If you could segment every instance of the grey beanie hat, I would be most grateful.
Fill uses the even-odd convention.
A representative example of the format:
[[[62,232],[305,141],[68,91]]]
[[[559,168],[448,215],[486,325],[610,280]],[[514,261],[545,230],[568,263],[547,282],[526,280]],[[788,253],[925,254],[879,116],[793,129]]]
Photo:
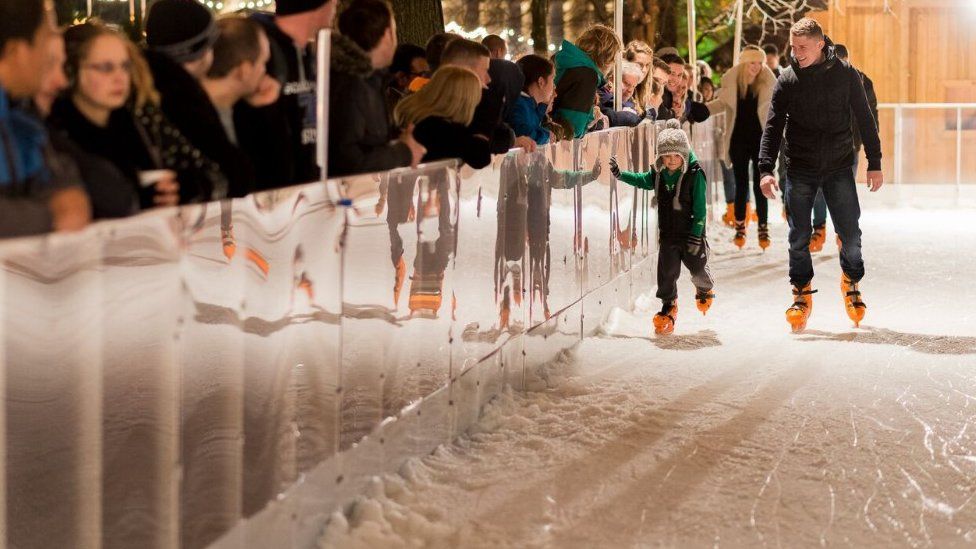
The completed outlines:
[[[654,206],[657,206],[657,198],[660,194],[660,185],[661,173],[665,169],[662,157],[668,154],[677,154],[681,156],[683,161],[680,171],[682,176],[678,181],[673,200],[673,209],[677,211],[681,210],[680,197],[683,180],[683,174],[687,172],[689,166],[690,146],[687,135],[681,128],[681,123],[676,119],[666,120],[665,127],[657,133],[657,157],[654,167],[656,173]]]
[[[657,136],[657,159],[654,166],[658,170],[663,169],[663,164],[661,157],[667,154],[677,154],[681,156],[683,160],[683,164],[681,169],[682,173],[687,171],[689,162],[690,146],[687,135],[681,128],[680,122],[676,119],[671,119],[666,122],[665,128],[660,131]]]

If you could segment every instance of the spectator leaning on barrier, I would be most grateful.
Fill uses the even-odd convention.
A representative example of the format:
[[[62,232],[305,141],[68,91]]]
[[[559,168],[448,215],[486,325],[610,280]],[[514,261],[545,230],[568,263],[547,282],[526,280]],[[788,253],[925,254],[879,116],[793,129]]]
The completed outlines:
[[[525,83],[522,92],[515,102],[507,119],[517,136],[525,136],[531,138],[539,145],[544,145],[553,140],[553,133],[546,124],[548,113],[555,91],[555,85],[554,81],[555,71],[554,65],[548,60],[538,55],[530,54],[522,57],[517,63],[524,76]]]
[[[503,120],[509,104],[514,104],[521,91],[524,78],[515,64],[505,60],[491,59],[488,49],[479,43],[464,39],[455,39],[448,44],[441,58],[441,65],[467,68],[479,76],[484,88],[470,128],[472,133],[489,136],[492,153],[503,154],[516,145],[530,151],[535,149],[535,142],[525,136],[517,138],[512,130]]]
[[[213,109],[209,97],[201,83],[213,65],[214,47],[220,31],[211,11],[196,0],[158,0],[150,8],[146,22],[146,48],[144,54],[153,75],[153,82],[159,93],[162,113],[203,155],[217,163],[228,181],[227,189],[205,198],[213,199],[244,196],[254,188],[253,173],[248,177],[249,181],[244,183],[236,165],[228,164],[224,148],[226,140],[221,124],[214,124]]]
[[[492,159],[487,135],[471,133],[470,127],[479,99],[483,81],[469,69],[447,65],[435,72],[430,82],[419,91],[400,102],[394,114],[399,127],[415,126],[415,137],[428,150],[422,160],[426,162],[452,158],[457,158],[476,169],[486,167]]]
[[[390,65],[397,45],[395,20],[391,8],[384,0],[353,0],[339,16],[339,33],[333,35],[330,89],[329,144],[329,176],[339,176],[382,171],[405,166],[416,166],[426,151],[415,141],[411,127],[405,128],[398,141],[391,142],[392,131],[382,90],[384,69]]]
[[[96,219],[126,217],[138,211],[138,196],[128,180],[110,161],[87,153],[62,132],[51,129],[48,134],[50,145],[49,165],[56,162],[63,176],[79,179],[83,183],[91,203],[92,217]],[[49,61],[44,70],[41,88],[32,98],[32,108],[41,118],[46,119],[50,116],[54,102],[69,85],[64,70],[66,56],[63,36],[57,32],[49,42]]]
[[[615,104],[615,93],[610,90],[608,85],[600,89],[601,111],[609,119],[611,127],[633,127],[640,123],[642,116],[638,111],[634,101],[634,93],[642,74],[640,66],[631,62],[625,62],[622,66],[621,110],[617,111],[614,108]]]
[[[173,162],[167,163],[164,152],[173,153],[161,140],[161,133],[145,126],[134,114],[154,99],[155,92],[151,88],[151,77],[137,69],[134,46],[119,32],[98,23],[86,23],[68,29],[65,34],[67,60],[65,68],[70,84],[68,94],[57,101],[52,109],[51,124],[64,132],[84,151],[111,161],[128,180],[131,188],[139,191],[141,207],[171,206],[179,203],[180,184]],[[170,129],[169,139],[180,134]],[[174,145],[178,150],[184,145]]]
[[[234,118],[234,106],[241,101],[249,101],[252,105],[269,104],[276,101],[280,90],[277,81],[267,76],[266,69],[270,54],[270,43],[262,27],[253,20],[237,17],[229,17],[218,21],[219,37],[214,47],[214,58],[208,74],[203,81],[203,87],[209,99],[207,108],[201,115],[201,123],[211,126],[220,131],[212,139],[200,144],[204,153],[214,159],[222,166],[230,182],[228,197],[243,197],[256,188],[256,173],[252,159],[238,146],[237,129]]]
[[[46,3],[41,0],[20,0],[0,3],[0,141],[4,144],[0,149],[0,237],[26,236],[56,230],[75,230],[86,226],[90,217],[88,200],[83,190],[74,182],[59,178],[47,164],[46,152],[47,138],[43,125],[34,117],[12,106],[11,101],[27,99],[40,91],[46,66],[49,61],[49,42],[54,35],[53,14]]]
[[[251,17],[263,26],[271,45],[271,58],[268,63],[268,73],[282,84],[279,98],[271,105],[256,107],[241,101],[235,108],[235,119],[240,145],[255,162],[258,190],[274,188],[316,180],[321,176],[316,157],[316,58],[311,44],[320,30],[332,27],[338,0],[277,0],[275,15],[256,13]]]
[[[677,118],[682,122],[687,121],[693,123],[702,122],[708,118],[710,113],[707,107],[702,103],[693,100],[689,91],[691,84],[685,61],[677,54],[663,54],[662,59],[669,67],[669,79],[664,93],[663,104],[669,108],[670,117]]]
[[[564,40],[560,50],[555,56],[556,74],[556,97],[553,109],[553,117],[564,121],[573,128],[574,137],[579,138],[585,135],[599,109],[596,104],[597,90],[606,84],[606,74],[611,68],[617,54],[622,48],[621,42],[612,29],[603,25],[593,25],[580,36],[575,45]]]
[[[675,117],[668,104],[664,104],[664,95],[667,90],[667,86],[670,76],[670,66],[658,57],[654,57],[650,76],[653,80],[651,98],[651,104],[648,108],[653,107],[655,111],[653,119],[658,120],[666,120]]]
[[[652,48],[646,42],[635,40],[627,44],[624,56],[625,60],[637,64],[641,69],[642,74],[641,79],[634,92],[634,105],[641,119],[651,114],[649,107],[653,90],[653,80],[652,73],[654,56]]]

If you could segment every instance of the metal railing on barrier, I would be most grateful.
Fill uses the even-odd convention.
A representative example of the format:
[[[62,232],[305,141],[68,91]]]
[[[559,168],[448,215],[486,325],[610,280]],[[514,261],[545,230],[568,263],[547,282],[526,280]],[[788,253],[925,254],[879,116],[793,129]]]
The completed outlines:
[[[605,166],[613,154],[624,169],[646,170],[654,160],[654,125],[595,133],[580,141],[556,143],[531,154],[513,150],[480,171],[446,162],[259,193],[245,198],[149,212],[130,219],[99,223],[80,233],[0,243],[4,387],[2,464],[5,529],[0,544],[12,547],[305,547],[313,541],[330,511],[359,492],[370,475],[395,471],[406,458],[425,454],[463,432],[477,419],[481,407],[507,384],[519,389],[541,366],[598,328],[610,307],[631,305],[634,288],[652,287],[651,259],[656,249],[655,217],[648,194],[617,182]]]

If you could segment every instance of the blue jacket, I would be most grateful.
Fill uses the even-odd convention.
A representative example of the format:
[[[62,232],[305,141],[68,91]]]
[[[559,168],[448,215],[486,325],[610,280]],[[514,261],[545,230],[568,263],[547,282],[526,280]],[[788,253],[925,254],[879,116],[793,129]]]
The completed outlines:
[[[48,183],[49,178],[45,164],[44,151],[47,141],[45,129],[39,121],[22,111],[13,108],[5,90],[0,87],[0,193],[9,196],[24,196],[30,194],[32,187],[44,186]]]
[[[550,139],[550,131],[543,124],[547,115],[548,105],[544,103],[538,103],[530,96],[523,92],[517,99],[510,109],[508,122],[512,127],[516,136],[527,136],[540,145],[548,144]]]

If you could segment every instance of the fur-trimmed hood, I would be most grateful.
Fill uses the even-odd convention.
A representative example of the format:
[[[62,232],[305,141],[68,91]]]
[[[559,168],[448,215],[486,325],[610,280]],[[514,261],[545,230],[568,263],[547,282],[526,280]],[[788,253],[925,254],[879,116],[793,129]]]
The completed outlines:
[[[360,77],[365,78],[369,77],[374,71],[371,60],[368,53],[361,48],[353,41],[349,38],[337,33],[333,33],[332,38],[331,67],[333,71]]]

